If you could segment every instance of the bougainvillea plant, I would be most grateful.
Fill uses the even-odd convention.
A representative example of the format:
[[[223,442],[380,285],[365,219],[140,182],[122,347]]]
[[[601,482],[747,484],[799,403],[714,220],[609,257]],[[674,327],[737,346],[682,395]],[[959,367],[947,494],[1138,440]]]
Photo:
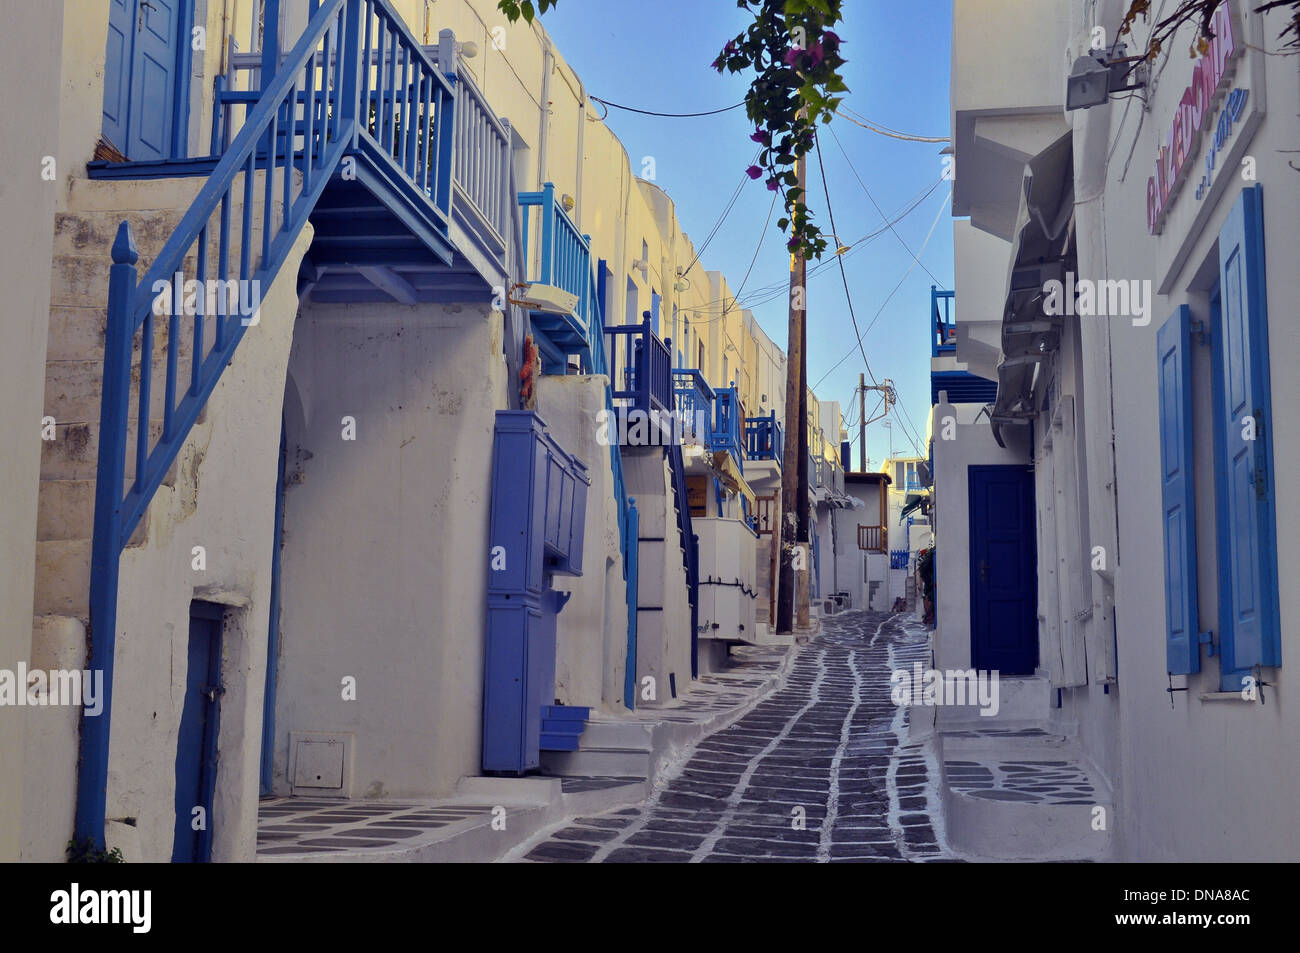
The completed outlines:
[[[796,161],[813,149],[816,123],[830,121],[846,89],[839,71],[845,62],[840,54],[841,40],[832,29],[840,20],[841,0],[737,0],[737,6],[754,14],[754,20],[744,32],[729,40],[711,66],[719,72],[737,73],[752,71],[755,75],[745,99],[747,114],[757,128],[751,138],[761,146],[758,163],[747,170],[752,178],[764,177],[769,190],[782,192],[786,214],[776,225],[789,233],[788,250],[819,259],[828,243],[812,220],[795,172]]]
[[[1196,23],[1198,28],[1189,51],[1192,56],[1205,55],[1214,36],[1212,25],[1214,14],[1222,0],[1180,0],[1172,11],[1156,23],[1144,49],[1137,53],[1152,61],[1162,50],[1165,42],[1185,23],[1190,21]],[[1278,38],[1286,40],[1282,46],[1300,50],[1300,0],[1269,0],[1253,9],[1258,14],[1290,6],[1290,19]],[[1120,30],[1121,36],[1130,34],[1134,23],[1140,15],[1145,20],[1151,16],[1151,0],[1131,0]]]
[[[728,41],[710,66],[720,73],[754,73],[745,101],[747,115],[756,128],[750,138],[760,146],[757,162],[746,170],[751,179],[763,178],[769,190],[781,192],[785,213],[776,226],[789,235],[787,246],[791,253],[819,259],[828,242],[812,220],[795,172],[797,160],[813,149],[815,124],[829,122],[847,89],[840,72],[845,62],[840,54],[841,40],[832,29],[841,21],[841,0],[737,0],[737,6],[753,15],[753,22],[742,32]],[[557,5],[553,0],[526,0],[499,0],[498,7],[511,23],[521,17],[530,24],[535,16]]]

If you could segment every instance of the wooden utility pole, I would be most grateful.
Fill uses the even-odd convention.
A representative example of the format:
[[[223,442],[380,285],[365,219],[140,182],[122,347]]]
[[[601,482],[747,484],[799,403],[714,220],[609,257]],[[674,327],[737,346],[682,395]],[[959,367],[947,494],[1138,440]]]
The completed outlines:
[[[789,309],[788,314],[788,353],[785,412],[785,442],[783,455],[782,496],[780,515],[780,573],[777,606],[776,633],[792,634],[796,613],[797,580],[794,565],[795,546],[801,541],[807,542],[807,426],[805,345],[806,339],[805,310],[805,259],[801,248],[791,256]],[[801,198],[805,198],[805,161],[801,155],[796,160],[796,173]],[[806,624],[807,607],[805,599],[798,612],[802,624]]]
[[[860,422],[859,449],[859,463],[858,472],[862,473],[866,472],[865,428],[866,424],[865,411],[865,375],[860,372],[859,380]]]

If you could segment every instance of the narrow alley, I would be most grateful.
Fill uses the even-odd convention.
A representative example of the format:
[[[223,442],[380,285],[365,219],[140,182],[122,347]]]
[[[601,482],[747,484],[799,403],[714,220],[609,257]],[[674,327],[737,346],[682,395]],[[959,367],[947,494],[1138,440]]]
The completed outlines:
[[[936,770],[923,745],[909,742],[907,710],[891,703],[889,678],[892,670],[929,660],[927,633],[906,626],[901,615],[854,611],[824,621],[822,633],[800,650],[785,684],[736,722],[699,743],[682,769],[657,790],[643,805],[578,819],[523,851],[525,860],[536,862],[783,862],[933,861],[946,858]]]

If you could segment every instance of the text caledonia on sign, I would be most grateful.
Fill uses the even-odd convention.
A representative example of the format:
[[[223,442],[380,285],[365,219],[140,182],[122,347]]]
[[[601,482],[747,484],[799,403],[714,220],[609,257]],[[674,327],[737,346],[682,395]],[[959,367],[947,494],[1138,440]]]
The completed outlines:
[[[1240,51],[1236,44],[1229,5],[1226,1],[1216,10],[1213,22],[1214,38],[1206,55],[1198,61],[1189,84],[1182,95],[1163,145],[1157,154],[1153,175],[1149,178],[1147,188],[1147,220],[1149,234],[1159,234],[1163,226],[1166,210],[1186,179],[1203,130],[1212,120],[1214,103],[1230,75],[1230,65]]]

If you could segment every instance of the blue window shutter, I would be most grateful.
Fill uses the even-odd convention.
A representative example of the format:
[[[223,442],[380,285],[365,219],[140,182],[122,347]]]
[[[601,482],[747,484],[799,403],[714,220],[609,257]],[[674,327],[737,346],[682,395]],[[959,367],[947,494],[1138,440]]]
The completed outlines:
[[[1218,410],[1224,438],[1225,458],[1219,477],[1224,485],[1219,492],[1219,505],[1225,509],[1227,534],[1221,557],[1228,561],[1229,632],[1222,633],[1226,662],[1236,669],[1280,664],[1269,373],[1262,208],[1262,186],[1244,187],[1219,236],[1221,312],[1222,403]],[[1247,418],[1254,415],[1254,439],[1247,439]]]
[[[1161,477],[1161,515],[1164,550],[1167,664],[1170,674],[1187,674],[1199,671],[1199,655],[1191,400],[1189,357],[1190,351],[1190,314],[1187,306],[1180,306],[1159,330],[1157,335]]]
[[[652,293],[651,298],[651,306],[652,330],[655,335],[659,335],[660,312],[661,296],[656,293]]]

